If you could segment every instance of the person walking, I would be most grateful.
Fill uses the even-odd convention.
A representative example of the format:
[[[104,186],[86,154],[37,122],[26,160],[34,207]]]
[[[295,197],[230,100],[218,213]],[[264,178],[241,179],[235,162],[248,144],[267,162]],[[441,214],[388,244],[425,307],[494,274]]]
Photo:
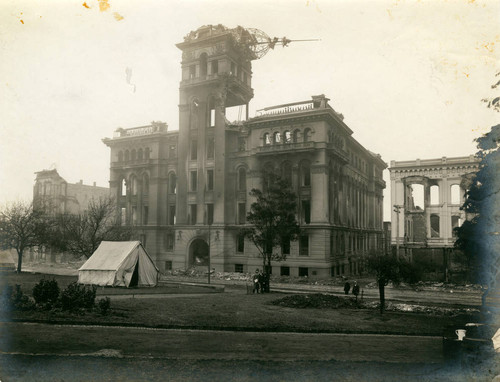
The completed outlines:
[[[357,285],[357,281],[354,281],[354,283],[352,291],[353,295],[355,295],[356,301],[357,303],[358,294],[359,296],[359,291],[360,289],[358,283]]]
[[[349,282],[347,280],[344,285],[344,289],[345,295],[348,295],[349,292],[351,287]]]

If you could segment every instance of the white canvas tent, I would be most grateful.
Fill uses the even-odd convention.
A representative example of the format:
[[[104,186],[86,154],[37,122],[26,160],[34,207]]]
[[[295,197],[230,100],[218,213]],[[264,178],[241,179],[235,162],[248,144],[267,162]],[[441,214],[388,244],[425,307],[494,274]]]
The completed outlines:
[[[82,284],[89,284],[103,286],[156,286],[159,272],[158,269],[139,241],[114,242],[110,241],[103,241],[98,248],[93,254],[82,266],[79,270],[79,277],[78,282]]]

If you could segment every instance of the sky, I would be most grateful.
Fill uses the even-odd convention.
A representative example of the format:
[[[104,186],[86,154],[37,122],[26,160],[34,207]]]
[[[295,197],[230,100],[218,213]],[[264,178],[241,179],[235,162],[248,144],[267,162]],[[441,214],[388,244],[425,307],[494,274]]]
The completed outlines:
[[[384,161],[467,156],[477,151],[473,140],[498,122],[499,115],[486,108],[481,99],[491,95],[496,72],[500,71],[500,2],[495,0],[364,0],[272,0],[209,1],[47,0],[0,0],[0,205],[17,200],[30,201],[36,171],[55,168],[69,182],[108,186],[110,151],[102,142],[103,137],[112,137],[114,129],[147,125],[152,121],[166,121],[172,131],[178,129],[178,88],[181,75],[181,52],[176,46],[190,31],[207,24],[222,24],[231,28],[238,26],[260,29],[272,37],[286,37],[290,39],[320,39],[314,42],[293,42],[286,48],[278,46],[253,64],[254,99],[250,102],[250,116],[263,107],[310,99],[311,95],[326,94],[333,108],[344,115],[344,121],[353,131],[354,138],[372,152],[379,153]],[[384,220],[390,220],[390,178],[387,170],[384,176],[387,183],[384,205]]]

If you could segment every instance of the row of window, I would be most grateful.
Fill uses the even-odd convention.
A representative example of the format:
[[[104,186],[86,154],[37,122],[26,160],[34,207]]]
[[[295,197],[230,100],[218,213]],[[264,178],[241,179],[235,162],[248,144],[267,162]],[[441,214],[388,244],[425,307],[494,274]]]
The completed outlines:
[[[137,151],[136,149],[121,151],[118,152],[118,161],[121,162],[126,161],[124,162],[132,161],[141,160],[145,159],[146,160],[150,159],[150,152],[151,152],[150,148],[146,147],[144,150],[140,147]]]
[[[206,159],[214,159],[215,153],[215,138],[211,137],[207,139],[206,148]],[[198,158],[198,143],[197,139],[191,139],[190,148],[190,160],[197,160]]]
[[[306,128],[303,133],[298,129],[294,130],[293,133],[287,130],[282,133],[280,132],[276,132],[271,135],[270,133],[265,133],[263,136],[263,145],[298,143],[299,143],[301,134],[302,136],[302,141],[306,142],[310,141],[311,135],[311,128]]]
[[[120,195],[125,197],[129,193],[134,196],[138,194],[139,189],[143,196],[149,194],[149,178],[148,174],[143,174],[140,180],[137,176],[133,174],[129,178],[128,182],[123,178],[120,187]]]
[[[424,185],[415,183],[408,185],[407,200],[407,205],[412,209],[416,209],[425,210],[425,189]],[[454,184],[450,186],[450,204],[461,204],[461,190],[459,184]],[[440,187],[437,185],[433,185],[429,187],[430,199],[430,205],[440,205]]]

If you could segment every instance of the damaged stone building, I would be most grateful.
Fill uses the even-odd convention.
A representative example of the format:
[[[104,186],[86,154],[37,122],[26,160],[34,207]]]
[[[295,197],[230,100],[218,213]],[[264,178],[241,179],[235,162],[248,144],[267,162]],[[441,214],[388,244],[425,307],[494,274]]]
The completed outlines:
[[[209,25],[192,32],[177,46],[182,52],[179,110],[179,130],[169,131],[167,124],[158,122],[145,126],[116,130],[113,138],[102,140],[111,150],[110,183],[111,195],[116,196],[121,223],[134,225],[138,236],[161,270],[175,269],[209,265],[217,271],[238,272],[252,272],[263,265],[257,249],[238,232],[246,224],[246,215],[253,201],[249,194],[252,188],[261,188],[263,171],[272,169],[288,180],[298,196],[298,217],[302,232],[298,241],[277,249],[286,255],[286,260],[273,263],[273,274],[296,276],[323,276],[360,273],[363,258],[370,250],[383,248],[382,206],[384,183],[382,173],[386,166],[379,155],[370,152],[354,139],[352,130],[344,123],[343,116],[333,109],[324,95],[314,96],[309,100],[257,110],[256,117],[248,118],[248,105],[253,96],[251,62],[261,55],[257,42],[263,32],[238,27],[231,30],[221,25]],[[230,121],[230,111],[237,114],[237,121]]]
[[[419,159],[411,161],[391,161],[389,170],[391,182],[391,204],[393,208],[391,218],[392,228],[391,241],[394,251],[400,255],[404,255],[415,261],[423,261],[443,269],[445,274],[452,263],[455,239],[454,228],[460,226],[467,217],[460,208],[464,202],[464,196],[473,175],[479,168],[479,160],[471,155],[467,157],[461,157],[430,159]]]

